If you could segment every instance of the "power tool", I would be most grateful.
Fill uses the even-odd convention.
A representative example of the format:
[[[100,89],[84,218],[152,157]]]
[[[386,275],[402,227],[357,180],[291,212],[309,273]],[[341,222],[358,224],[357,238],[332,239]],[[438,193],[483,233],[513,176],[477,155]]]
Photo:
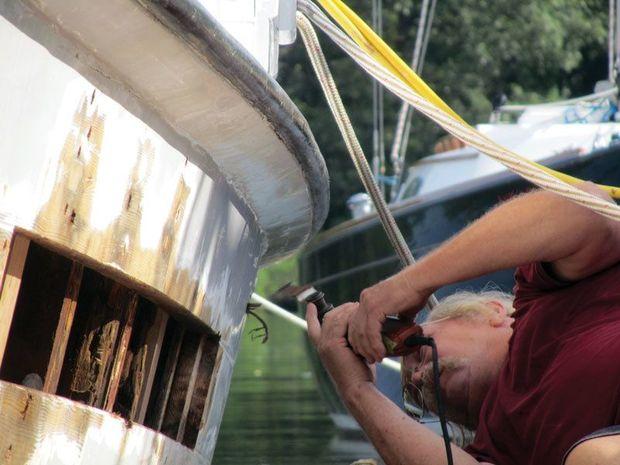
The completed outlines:
[[[405,356],[418,350],[420,345],[427,345],[423,339],[423,332],[420,326],[410,321],[401,319],[393,316],[388,316],[384,322],[382,328],[382,339],[388,356]],[[298,300],[316,305],[319,322],[322,323],[324,316],[335,307],[326,301],[324,293],[313,288],[308,288],[298,295]]]

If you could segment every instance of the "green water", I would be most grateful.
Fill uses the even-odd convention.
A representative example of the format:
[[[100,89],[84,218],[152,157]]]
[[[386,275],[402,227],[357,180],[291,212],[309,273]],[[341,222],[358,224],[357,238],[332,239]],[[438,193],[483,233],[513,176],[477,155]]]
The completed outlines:
[[[305,333],[275,317],[268,318],[270,340],[264,345],[250,339],[248,331],[258,325],[251,317],[247,325],[240,354],[236,365],[229,397],[213,461],[214,465],[332,465],[349,464],[358,459],[377,456],[370,445],[361,438],[342,437],[334,427],[320,398],[305,350]]]

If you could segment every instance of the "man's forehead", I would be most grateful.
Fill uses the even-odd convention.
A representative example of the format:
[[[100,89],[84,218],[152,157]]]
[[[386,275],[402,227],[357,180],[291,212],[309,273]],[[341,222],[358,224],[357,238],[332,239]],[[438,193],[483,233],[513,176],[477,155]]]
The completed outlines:
[[[431,336],[436,333],[451,325],[447,324],[454,321],[454,318],[447,317],[436,320],[422,323],[421,325],[424,335]]]

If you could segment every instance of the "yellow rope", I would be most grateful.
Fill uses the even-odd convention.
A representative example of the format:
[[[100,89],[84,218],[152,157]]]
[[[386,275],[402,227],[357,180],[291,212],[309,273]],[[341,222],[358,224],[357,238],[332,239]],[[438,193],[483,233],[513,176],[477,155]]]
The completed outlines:
[[[341,0],[318,0],[323,7],[349,36],[357,43],[360,48],[366,52],[406,85],[422,97],[460,123],[466,125],[476,132],[476,129],[470,126],[425,83],[383,40],[352,10]],[[573,185],[584,182],[580,179],[551,169],[526,158],[518,155],[519,159],[528,164],[534,166],[567,183]],[[620,187],[597,185],[615,199],[620,199]]]

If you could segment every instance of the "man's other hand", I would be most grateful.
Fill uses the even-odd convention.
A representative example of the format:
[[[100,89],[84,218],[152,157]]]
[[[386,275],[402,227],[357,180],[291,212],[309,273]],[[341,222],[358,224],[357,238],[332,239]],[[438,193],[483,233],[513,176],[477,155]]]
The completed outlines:
[[[334,309],[326,314],[321,325],[318,320],[316,307],[312,304],[308,304],[306,314],[306,320],[308,324],[308,334],[311,341],[316,348],[324,366],[330,375],[341,395],[346,399],[349,392],[354,390],[364,383],[374,383],[374,373],[370,366],[354,353],[349,346],[346,337],[350,318],[357,311],[358,303],[346,303]]]

